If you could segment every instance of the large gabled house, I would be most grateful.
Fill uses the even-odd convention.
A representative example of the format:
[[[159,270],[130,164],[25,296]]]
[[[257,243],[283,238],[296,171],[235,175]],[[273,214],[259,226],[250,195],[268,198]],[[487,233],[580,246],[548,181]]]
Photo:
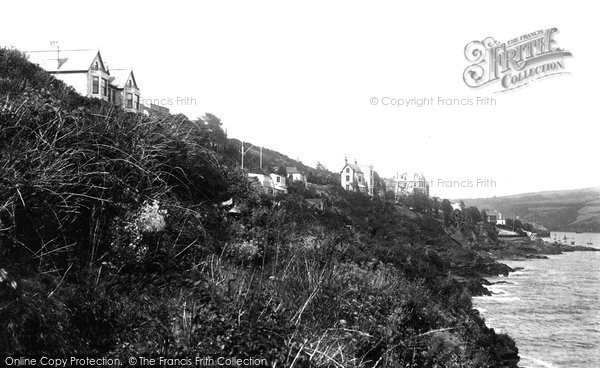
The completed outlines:
[[[28,59],[37,64],[48,72],[72,87],[80,94],[87,97],[98,98],[118,106],[122,106],[126,111],[137,112],[141,110],[140,99],[140,91],[132,70],[110,70],[98,50],[48,50],[44,51],[27,52]]]
[[[429,194],[429,183],[425,176],[420,172],[411,170],[400,173],[397,172],[395,177],[396,185],[396,196],[405,196],[417,192],[424,194],[428,196]]]
[[[110,76],[108,68],[103,59],[99,51],[86,50],[66,51],[40,51],[27,53],[29,60],[37,64],[48,72],[72,87],[83,96],[100,98],[108,102],[108,93]]]
[[[113,89],[113,104],[122,106],[124,110],[134,112],[140,111],[140,91],[135,78],[134,74],[132,70],[126,70],[120,69],[111,71],[111,89]]]
[[[341,186],[346,190],[366,193],[368,188],[365,179],[364,173],[355,160],[354,164],[348,162],[347,157],[345,160],[345,164],[340,173],[341,177]]]

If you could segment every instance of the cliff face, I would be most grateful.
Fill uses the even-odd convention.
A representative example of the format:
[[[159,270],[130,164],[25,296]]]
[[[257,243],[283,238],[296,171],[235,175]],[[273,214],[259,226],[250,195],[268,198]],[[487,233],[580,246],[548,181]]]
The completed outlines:
[[[83,98],[12,51],[0,50],[0,99],[4,105],[0,113],[0,249],[0,353],[105,356],[124,358],[142,355],[185,356],[262,357],[271,365],[381,367],[413,366],[515,367],[519,357],[513,339],[488,329],[471,304],[471,293],[481,293],[482,275],[508,271],[474,250],[478,231],[468,247],[451,239],[436,218],[413,213],[385,201],[333,188],[327,195],[329,210],[312,209],[304,200],[314,195],[300,187],[285,197],[268,197],[257,192],[241,170],[231,166],[210,141],[213,130],[179,117],[154,118],[125,113],[101,102]]]

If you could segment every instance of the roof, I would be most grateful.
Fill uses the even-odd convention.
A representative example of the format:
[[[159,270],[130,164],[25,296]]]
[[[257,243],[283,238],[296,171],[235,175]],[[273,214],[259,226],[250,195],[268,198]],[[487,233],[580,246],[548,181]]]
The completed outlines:
[[[486,212],[487,215],[496,215],[496,216],[498,215],[498,211],[494,209],[486,208],[485,208],[480,211],[485,212]]]
[[[124,88],[126,83],[130,76],[131,76],[132,79],[137,89],[137,83],[133,74],[133,71],[130,69],[114,69],[110,71],[110,74],[114,79],[110,82],[114,85],[121,89],[123,89]]]
[[[59,52],[55,50],[46,50],[48,51],[30,52],[26,53],[31,61],[39,65],[47,71],[52,72],[83,71],[87,71],[90,69],[95,58],[100,55],[99,50],[75,50],[71,51],[67,50]],[[101,56],[99,58],[103,68],[106,69]]]
[[[350,167],[352,169],[357,173],[363,173],[363,172],[358,165],[347,163],[342,169],[342,173],[346,167]]]

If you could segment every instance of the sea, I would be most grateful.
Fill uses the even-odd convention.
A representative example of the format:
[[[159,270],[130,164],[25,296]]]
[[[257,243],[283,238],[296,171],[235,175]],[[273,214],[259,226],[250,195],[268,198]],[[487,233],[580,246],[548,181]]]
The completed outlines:
[[[501,333],[506,333],[515,339],[521,359],[519,366],[525,368],[600,368],[600,252],[578,251],[555,255],[551,255],[546,259],[509,260],[501,261],[511,267],[520,269],[504,277],[496,277],[487,279],[493,284],[486,286],[494,295],[474,298],[474,307],[480,311],[488,326]],[[600,233],[580,233],[558,232],[544,240],[553,242],[559,238],[566,244],[583,245],[600,249]]]

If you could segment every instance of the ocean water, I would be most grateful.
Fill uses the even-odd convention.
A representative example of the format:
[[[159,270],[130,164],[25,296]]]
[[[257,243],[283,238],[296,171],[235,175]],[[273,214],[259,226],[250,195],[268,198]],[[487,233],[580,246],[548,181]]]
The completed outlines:
[[[493,284],[486,287],[495,295],[474,298],[474,305],[481,313],[487,324],[498,332],[507,333],[515,339],[521,359],[519,367],[600,368],[600,252],[575,252],[552,256],[548,259],[515,261],[501,261],[513,268],[524,268],[507,276],[487,279]],[[594,248],[600,248],[600,242],[594,244]]]
[[[600,248],[600,233],[585,233],[563,232],[554,232],[554,231],[550,233],[550,237],[543,239],[549,242],[557,242],[562,244],[571,245],[577,245],[590,246]]]

